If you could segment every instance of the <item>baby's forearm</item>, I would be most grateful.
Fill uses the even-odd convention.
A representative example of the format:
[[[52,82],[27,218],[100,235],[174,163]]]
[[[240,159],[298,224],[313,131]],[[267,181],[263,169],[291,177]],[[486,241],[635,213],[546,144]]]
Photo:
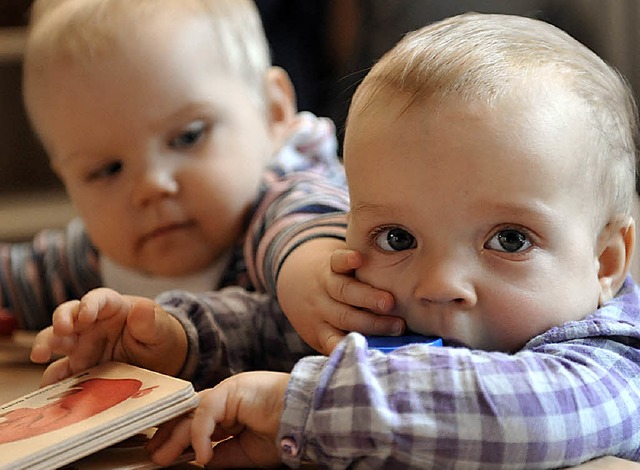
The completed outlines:
[[[160,295],[157,299],[163,309],[180,321],[188,338],[188,353],[179,376],[194,383],[194,387],[199,390],[212,387],[225,378],[243,371],[256,370],[289,371],[299,359],[313,353],[291,326],[273,298],[263,293],[249,292],[236,286],[221,290],[198,294],[194,294],[183,291],[171,291]]]
[[[323,269],[328,273],[330,270],[330,258],[332,253],[336,250],[346,247],[346,243],[343,239],[330,237],[319,237],[310,239],[294,248],[282,262],[277,279],[277,295],[281,303],[292,292],[308,289],[308,286],[301,282],[310,270]]]
[[[277,286],[280,282],[281,271],[291,256],[300,257],[302,252],[310,253],[309,244],[316,246],[333,241],[336,247],[345,247],[344,241],[346,237],[346,214],[342,212],[336,212],[322,215],[308,214],[291,217],[287,225],[273,236],[271,243],[267,245],[267,249],[263,252],[264,256],[258,256],[262,263],[258,263],[259,273],[263,276],[261,280],[266,291],[273,295],[277,295]]]
[[[530,351],[517,355],[415,345],[411,351],[397,351],[389,355],[367,350],[363,336],[351,334],[340,344],[329,358],[313,357],[304,359],[294,368],[287,392],[287,400],[281,423],[279,441],[295,442],[299,455],[292,455],[281,449],[285,464],[298,465],[302,452],[330,467],[332,462],[326,460],[328,455],[339,455],[335,464],[345,466],[356,462],[378,468],[389,462],[407,466],[420,462],[424,468],[452,467],[461,462],[482,468],[500,468],[514,462],[527,462],[531,467],[546,468],[567,467],[604,455],[633,459],[637,454],[640,431],[637,415],[640,398],[637,387],[629,386],[622,371],[626,366],[638,370],[632,359],[619,358],[625,366],[607,376],[603,369],[610,359],[593,354],[598,345],[563,346],[554,354],[537,354]],[[585,392],[585,381],[598,393]],[[332,443],[340,442],[340,453],[330,447]],[[627,439],[601,439],[624,434]]]

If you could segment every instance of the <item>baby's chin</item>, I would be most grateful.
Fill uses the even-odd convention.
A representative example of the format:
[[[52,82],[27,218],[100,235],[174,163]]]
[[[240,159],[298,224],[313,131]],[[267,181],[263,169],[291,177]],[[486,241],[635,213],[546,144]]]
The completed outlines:
[[[510,354],[517,352],[520,348],[513,348],[511,351],[503,346],[497,345],[491,342],[473,341],[466,341],[456,338],[450,338],[442,337],[443,345],[456,348],[461,348],[491,352],[500,352]]]
[[[442,338],[443,342],[443,345],[451,347],[460,348],[475,349],[466,343],[458,339],[452,338]]]

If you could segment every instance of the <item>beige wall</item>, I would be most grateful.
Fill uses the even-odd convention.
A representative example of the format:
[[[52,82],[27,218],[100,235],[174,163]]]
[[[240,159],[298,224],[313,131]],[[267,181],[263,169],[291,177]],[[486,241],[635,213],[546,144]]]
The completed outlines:
[[[552,5],[566,30],[591,47],[606,60],[620,70],[628,79],[635,91],[637,96],[640,96],[640,1],[636,0],[556,0],[548,3]]]

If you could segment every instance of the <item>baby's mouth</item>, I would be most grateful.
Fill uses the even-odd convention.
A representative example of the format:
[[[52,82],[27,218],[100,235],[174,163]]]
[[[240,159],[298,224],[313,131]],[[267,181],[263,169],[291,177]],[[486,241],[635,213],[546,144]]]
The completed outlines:
[[[189,220],[182,222],[172,223],[160,226],[149,232],[143,235],[140,239],[138,244],[143,245],[151,240],[161,237],[165,236],[174,232],[191,228],[195,225],[194,221]]]

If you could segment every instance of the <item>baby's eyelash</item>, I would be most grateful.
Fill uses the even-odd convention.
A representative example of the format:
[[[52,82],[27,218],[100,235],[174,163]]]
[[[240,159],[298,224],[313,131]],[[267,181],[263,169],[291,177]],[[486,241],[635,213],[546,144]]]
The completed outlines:
[[[378,237],[381,233],[385,232],[393,228],[397,227],[398,226],[391,225],[389,226],[380,226],[376,227],[369,232],[367,239],[368,244],[375,247],[376,245],[376,241]]]
[[[86,176],[86,181],[90,182],[101,179],[109,178],[113,177],[122,171],[123,165],[121,161],[114,161],[112,162],[106,163],[100,167],[89,172]]]
[[[416,240],[412,233],[400,226],[393,226],[389,227],[382,227],[377,230],[372,231],[371,235],[373,236],[372,243],[374,244],[374,248],[388,253],[394,253],[406,251],[416,247]]]
[[[520,225],[506,224],[495,228],[488,234],[483,246],[483,248],[507,257],[511,259],[526,259],[532,251],[538,247],[537,235],[529,229]]]
[[[513,231],[520,232],[528,238],[532,240],[536,239],[537,237],[536,233],[524,226],[516,224],[505,224],[497,227],[492,230],[489,235],[489,238],[493,237],[500,232],[507,231]]]

